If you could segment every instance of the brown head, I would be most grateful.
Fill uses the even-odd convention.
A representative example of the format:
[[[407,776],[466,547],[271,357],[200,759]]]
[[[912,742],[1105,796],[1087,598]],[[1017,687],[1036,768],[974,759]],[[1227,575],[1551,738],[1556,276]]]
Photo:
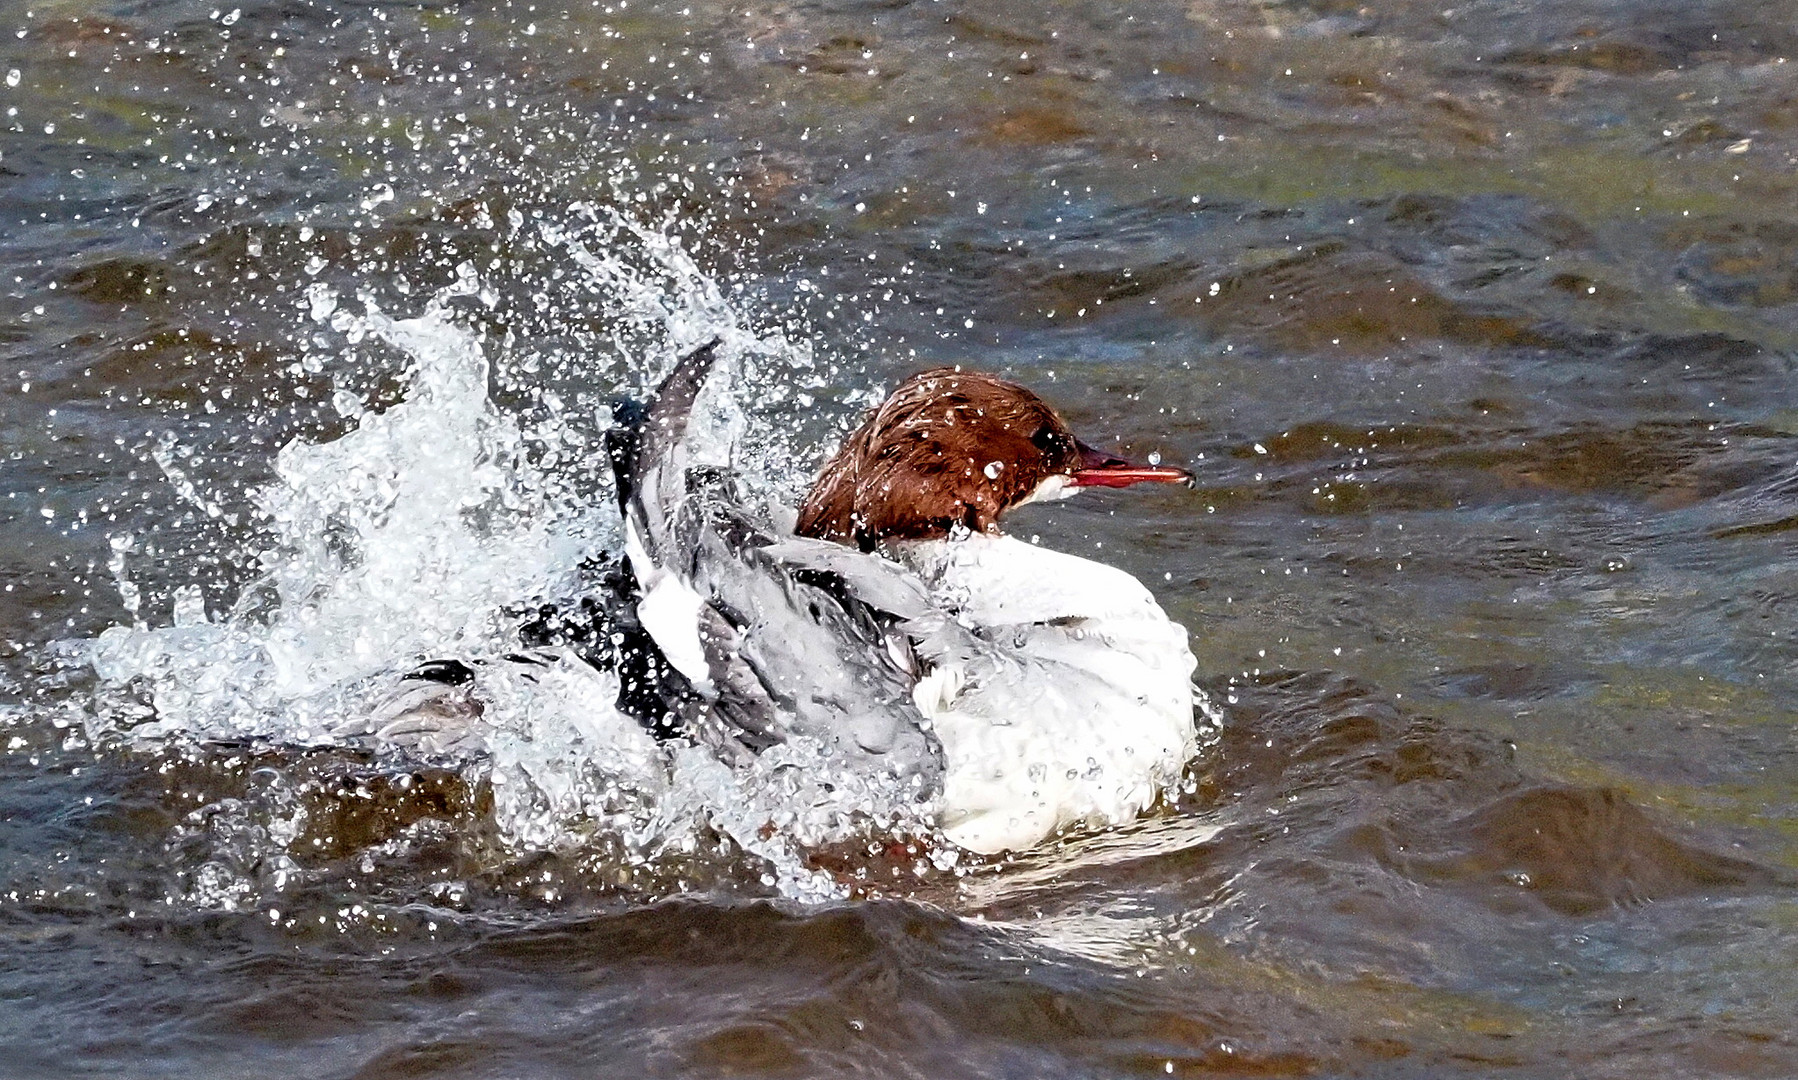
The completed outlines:
[[[1121,487],[1144,481],[1187,481],[1189,475],[1180,469],[1136,464],[1094,449],[1079,441],[1050,406],[1025,387],[988,375],[942,367],[915,375],[896,388],[828,462],[801,506],[797,529],[800,535],[842,542],[870,550],[883,541],[941,538],[957,527],[996,533],[1000,516],[1013,507],[1034,500],[1060,497],[1083,486]]]

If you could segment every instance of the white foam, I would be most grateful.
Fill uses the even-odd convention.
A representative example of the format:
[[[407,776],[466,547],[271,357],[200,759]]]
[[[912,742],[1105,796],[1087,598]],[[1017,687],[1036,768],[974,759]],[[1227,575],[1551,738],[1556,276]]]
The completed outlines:
[[[393,320],[371,306],[356,327],[403,350],[413,363],[407,400],[383,413],[364,413],[353,431],[331,443],[289,443],[276,457],[277,480],[258,493],[255,507],[278,541],[260,556],[263,572],[230,612],[207,613],[195,588],[178,593],[173,627],[114,627],[93,643],[94,670],[108,683],[142,679],[152,696],[157,717],[132,733],[140,738],[181,734],[210,739],[257,737],[300,744],[328,744],[327,728],[370,706],[394,668],[438,655],[479,654],[501,646],[505,604],[572,588],[579,559],[615,529],[602,508],[557,505],[523,460],[519,429],[494,409],[487,397],[487,364],[479,343],[439,308],[409,320]],[[122,592],[135,601],[135,585],[121,572]]]
[[[811,353],[780,336],[752,334],[717,285],[670,236],[590,207],[575,207],[565,221],[538,227],[539,248],[572,264],[578,285],[601,299],[614,337],[556,362],[600,364],[600,370],[560,372],[591,395],[579,400],[546,394],[534,427],[497,407],[489,394],[491,357],[500,353],[529,372],[548,362],[515,340],[483,340],[455,311],[495,300],[470,267],[412,318],[394,318],[366,298],[349,302],[321,284],[310,288],[298,312],[353,347],[388,346],[405,357],[404,399],[381,412],[344,390],[332,399],[351,430],[330,442],[293,441],[277,453],[274,481],[255,494],[249,515],[274,541],[256,555],[261,573],[228,610],[207,611],[199,589],[138,580],[131,573],[136,537],[114,537],[111,567],[134,624],[108,629],[86,651],[104,689],[90,736],[151,747],[237,739],[278,746],[340,746],[367,737],[355,727],[421,661],[439,657],[490,658],[518,647],[508,606],[532,597],[571,597],[582,558],[619,547],[619,519],[600,474],[591,418],[584,433],[572,418],[606,415],[603,395],[619,385],[642,391],[676,354],[716,337],[729,361],[694,410],[694,457],[734,465],[754,486],[781,496],[799,482],[790,425],[750,425],[749,411],[778,404],[813,375]],[[602,831],[637,861],[694,849],[701,833],[721,834],[769,864],[765,882],[795,898],[838,896],[835,881],[804,866],[803,847],[854,836],[895,820],[910,793],[869,789],[811,745],[786,746],[737,771],[688,744],[657,742],[614,708],[615,678],[564,656],[546,670],[523,671],[496,661],[482,667],[479,731],[446,741],[465,777],[492,785],[495,824],[515,849],[576,849]],[[230,875],[233,859],[211,860],[196,897],[238,906],[260,885]],[[215,518],[232,512],[180,470],[171,439],[154,455],[183,496]],[[286,829],[264,825],[231,833],[264,848],[268,866],[284,866]],[[171,626],[144,622],[157,592],[175,600]],[[149,709],[106,706],[127,685],[149,701]],[[238,820],[244,808],[215,806],[208,821]],[[310,371],[345,358],[310,357]],[[653,356],[633,347],[657,341]]]

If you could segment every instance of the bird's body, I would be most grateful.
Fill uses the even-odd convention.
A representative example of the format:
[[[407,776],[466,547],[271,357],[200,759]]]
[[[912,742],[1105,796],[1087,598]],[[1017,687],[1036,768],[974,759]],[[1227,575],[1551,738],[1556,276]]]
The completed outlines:
[[[687,420],[713,363],[714,345],[683,357],[640,417],[611,446],[624,517],[628,574],[621,578],[632,626],[666,663],[637,664],[633,671],[666,674],[650,694],[627,678],[623,696],[663,703],[647,719],[736,766],[780,743],[804,739],[823,747],[833,767],[880,779],[887,790],[902,790],[954,843],[981,854],[1028,848],[1069,825],[1113,825],[1137,817],[1178,777],[1194,750],[1192,658],[1184,628],[1168,619],[1145,587],[1122,570],[1003,536],[998,518],[1013,507],[1087,487],[1186,479],[1180,470],[1133,464],[1079,444],[1051,408],[1022,387],[987,376],[944,369],[916,376],[897,389],[826,465],[788,534],[749,510],[730,471],[691,460]]]

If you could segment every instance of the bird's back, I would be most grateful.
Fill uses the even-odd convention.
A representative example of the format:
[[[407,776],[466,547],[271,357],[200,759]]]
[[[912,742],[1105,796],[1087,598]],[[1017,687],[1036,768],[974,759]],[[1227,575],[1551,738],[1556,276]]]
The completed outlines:
[[[923,799],[936,793],[941,756],[910,693],[916,675],[902,613],[887,609],[921,601],[922,586],[905,587],[878,573],[867,579],[832,564],[824,542],[777,536],[773,526],[751,513],[730,470],[695,461],[689,447],[691,412],[716,358],[715,342],[683,357],[659,388],[628,443],[630,452],[616,455],[630,563],[640,589],[637,616],[656,644],[706,701],[691,730],[729,762],[799,736],[818,741],[851,769],[879,771],[912,783]]]

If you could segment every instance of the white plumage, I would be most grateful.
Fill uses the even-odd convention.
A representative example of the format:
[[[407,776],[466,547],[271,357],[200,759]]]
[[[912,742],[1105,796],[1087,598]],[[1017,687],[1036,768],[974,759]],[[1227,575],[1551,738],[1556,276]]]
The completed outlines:
[[[985,647],[974,650],[947,648],[925,658],[930,666],[914,687],[914,699],[940,740],[945,764],[939,821],[951,840],[978,853],[1023,849],[1072,824],[1113,825],[1134,819],[1177,779],[1195,750],[1191,677],[1195,665],[1184,628],[1168,618],[1142,583],[1118,568],[1000,536],[976,535],[900,545],[901,556],[928,584],[933,600]]]

